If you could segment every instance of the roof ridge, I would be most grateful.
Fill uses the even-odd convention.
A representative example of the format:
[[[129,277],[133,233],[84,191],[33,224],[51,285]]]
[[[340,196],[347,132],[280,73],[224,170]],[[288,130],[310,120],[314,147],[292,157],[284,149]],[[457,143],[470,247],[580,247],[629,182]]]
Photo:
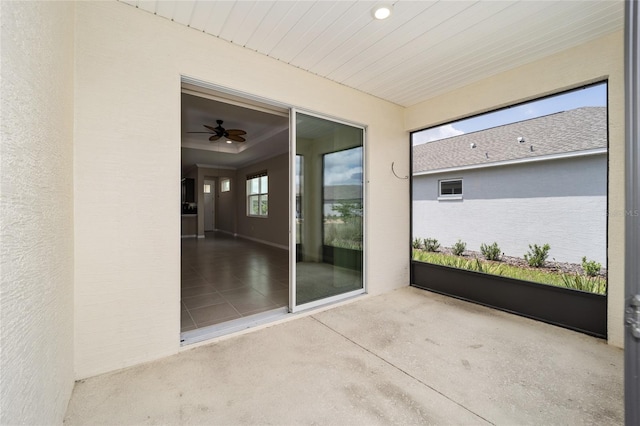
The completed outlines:
[[[607,134],[606,107],[585,106],[481,130],[413,146],[414,172],[472,165],[476,165],[549,155],[557,155],[570,152],[584,151],[607,146]]]
[[[483,129],[470,132],[466,132],[458,135],[451,136],[433,141],[427,142],[417,145],[418,146],[424,145],[430,143],[461,137],[467,135],[471,135],[475,133],[488,131],[488,130],[500,128],[514,125],[527,122],[534,120],[546,118],[555,115],[574,112],[579,110],[590,109],[606,109],[606,106],[584,106],[581,107],[560,111],[526,119],[513,122],[490,127]],[[466,118],[467,119],[462,119],[425,129],[423,130],[427,130],[450,124],[479,116],[480,115],[475,116]]]

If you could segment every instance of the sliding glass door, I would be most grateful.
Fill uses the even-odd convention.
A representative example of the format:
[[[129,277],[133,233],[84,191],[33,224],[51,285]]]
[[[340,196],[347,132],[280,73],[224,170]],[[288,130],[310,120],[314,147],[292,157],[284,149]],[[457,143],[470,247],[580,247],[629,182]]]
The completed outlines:
[[[291,203],[292,207],[291,244],[297,248],[291,251],[292,277],[290,304],[291,311],[298,311],[364,292],[364,228],[365,211],[363,178],[364,174],[364,128],[293,110],[291,123],[292,145],[291,164],[294,199]]]

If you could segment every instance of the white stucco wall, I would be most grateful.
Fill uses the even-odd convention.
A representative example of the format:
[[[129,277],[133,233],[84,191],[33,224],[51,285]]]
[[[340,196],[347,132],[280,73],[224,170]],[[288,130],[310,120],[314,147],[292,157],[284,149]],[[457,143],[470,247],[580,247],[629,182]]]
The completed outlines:
[[[403,108],[326,80],[266,57],[121,3],[81,2],[77,4],[76,39],[75,259],[76,285],[75,368],[78,379],[161,357],[179,351],[180,251],[180,217],[178,208],[180,196],[180,76],[185,75],[204,81],[369,126],[367,159],[368,171],[368,265],[369,291],[375,295],[408,284],[409,199],[408,180],[397,180],[391,172],[391,161],[399,171],[409,169],[408,135],[403,128]]]
[[[587,83],[608,79],[609,147],[609,157],[608,266],[608,342],[622,348],[624,335],[623,322],[624,288],[624,122],[624,51],[623,32],[621,31],[489,78],[431,99],[408,108],[405,115],[405,129],[416,130],[433,126],[582,85]]]
[[[413,236],[423,238],[437,238],[443,246],[450,247],[459,239],[465,241],[469,250],[479,251],[481,244],[497,242],[504,255],[522,257],[529,249],[529,244],[550,245],[549,261],[580,263],[583,255],[606,266],[606,214],[607,168],[606,155],[593,156],[453,172],[413,176]],[[463,179],[463,196],[461,200],[438,200],[438,182],[442,179],[459,179]]]
[[[74,4],[62,2],[4,2],[0,3],[1,27],[1,90],[0,237],[0,425],[25,424],[30,425],[61,424],[74,383],[73,364],[73,65]]]

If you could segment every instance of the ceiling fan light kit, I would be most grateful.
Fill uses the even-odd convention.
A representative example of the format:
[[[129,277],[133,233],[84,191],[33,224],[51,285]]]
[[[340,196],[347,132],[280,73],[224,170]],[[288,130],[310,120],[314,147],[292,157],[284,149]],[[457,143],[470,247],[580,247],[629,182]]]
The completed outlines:
[[[204,133],[213,135],[209,137],[209,141],[214,142],[222,138],[225,138],[226,143],[239,142],[244,142],[247,140],[241,136],[246,135],[246,133],[244,130],[236,129],[226,129],[222,127],[223,120],[216,120],[217,126],[213,127],[205,124],[204,127],[210,131],[204,132],[186,132],[189,133]]]

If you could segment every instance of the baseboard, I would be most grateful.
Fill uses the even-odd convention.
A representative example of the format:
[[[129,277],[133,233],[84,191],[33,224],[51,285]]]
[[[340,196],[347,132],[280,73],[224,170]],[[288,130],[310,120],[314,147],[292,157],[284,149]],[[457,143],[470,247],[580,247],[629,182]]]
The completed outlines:
[[[278,248],[285,250],[289,250],[288,246],[278,244],[264,240],[259,239],[242,235],[240,234],[235,234],[234,236],[263,244]]]
[[[278,248],[285,250],[289,250],[288,246],[275,243],[268,241],[247,236],[241,234],[235,233],[228,231],[219,229],[215,231],[218,232],[230,235],[237,238],[240,238],[252,241],[270,246]]]
[[[198,236],[195,234],[191,234],[193,235],[181,235],[181,238],[195,238]]]

